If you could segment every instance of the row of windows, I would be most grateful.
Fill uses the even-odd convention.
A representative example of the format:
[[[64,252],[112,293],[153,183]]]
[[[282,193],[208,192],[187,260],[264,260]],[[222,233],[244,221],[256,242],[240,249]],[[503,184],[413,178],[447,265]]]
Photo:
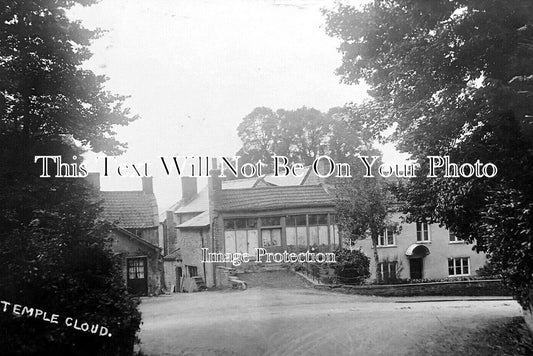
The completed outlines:
[[[248,218],[224,219],[226,246],[227,252],[253,252],[260,244],[262,247],[281,246],[281,238],[282,230],[280,217],[263,217],[259,218]],[[285,224],[286,242],[288,246],[302,247],[328,245],[328,241],[333,245],[338,245],[338,232],[334,215],[329,216],[331,220],[328,226],[328,214],[300,214],[286,217]],[[387,227],[381,232],[378,238],[378,247],[396,246],[396,237],[393,228]],[[417,242],[430,242],[430,231],[428,223],[416,223]],[[450,231],[449,236],[449,243],[463,242]]]
[[[259,218],[250,218],[224,219],[225,235],[225,251],[228,253],[243,252],[254,253],[256,248],[260,245],[264,248],[282,246],[281,242],[282,230],[280,217],[263,217]],[[306,248],[310,246],[319,246],[338,245],[339,241],[338,234],[338,230],[335,224],[334,215],[330,216],[330,224],[328,225],[328,214],[302,214],[285,217],[285,233],[287,246],[297,248]],[[257,227],[260,222],[262,228]]]
[[[388,228],[383,229],[378,238],[378,246],[383,247],[392,246],[396,246],[396,240],[393,228],[388,227]],[[417,223],[416,228],[417,242],[429,242],[430,240],[429,225],[426,223]],[[451,243],[460,242],[464,241],[458,238],[457,238],[455,234],[450,231],[449,234],[449,242]]]
[[[466,257],[459,258],[448,258],[448,272],[449,276],[466,276],[470,275],[470,258]],[[397,279],[397,261],[386,261],[378,264],[380,276],[379,275],[380,280],[387,282],[389,281],[393,281]]]
[[[262,217],[260,218],[248,218],[226,219],[224,221],[224,226],[225,230],[250,229],[254,229],[258,227],[258,219],[261,223],[261,227],[281,226],[281,217]],[[328,214],[302,214],[300,215],[294,215],[286,217],[286,226],[307,226],[307,224],[314,226],[315,225],[328,225]],[[330,219],[334,220],[333,214]]]

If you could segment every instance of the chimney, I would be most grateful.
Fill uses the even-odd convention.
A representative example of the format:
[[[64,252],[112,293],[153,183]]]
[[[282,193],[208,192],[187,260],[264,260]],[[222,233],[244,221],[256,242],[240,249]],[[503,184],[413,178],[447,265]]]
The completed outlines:
[[[209,190],[213,191],[218,191],[222,190],[222,181],[220,177],[219,176],[221,173],[220,169],[218,169],[217,164],[216,158],[212,158],[212,167],[215,167],[209,171],[208,184]]]
[[[197,181],[196,177],[181,177],[182,199],[185,203],[190,201],[196,196],[197,192]]]
[[[87,181],[98,191],[100,191],[100,173],[98,172],[89,172],[86,178]]]
[[[142,189],[143,193],[148,194],[153,194],[153,177],[141,177],[142,181]]]
[[[222,190],[222,181],[219,176],[221,172],[220,170],[215,168],[209,171],[208,184],[208,192],[209,208],[209,212],[212,218],[215,216],[216,201],[220,191]],[[216,167],[215,162],[213,162],[213,166]]]

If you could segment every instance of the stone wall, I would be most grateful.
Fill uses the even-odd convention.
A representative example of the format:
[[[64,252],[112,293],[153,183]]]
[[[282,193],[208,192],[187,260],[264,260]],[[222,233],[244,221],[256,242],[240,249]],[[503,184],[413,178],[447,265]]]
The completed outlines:
[[[511,294],[503,285],[501,280],[478,280],[476,281],[440,282],[428,283],[407,284],[387,285],[365,285],[361,286],[341,285],[316,285],[315,288],[322,290],[332,290],[349,294],[402,297],[405,296],[510,296]]]
[[[138,229],[138,236],[142,238],[144,240],[149,242],[155,246],[159,246],[159,234],[158,227],[152,227],[154,228]]]

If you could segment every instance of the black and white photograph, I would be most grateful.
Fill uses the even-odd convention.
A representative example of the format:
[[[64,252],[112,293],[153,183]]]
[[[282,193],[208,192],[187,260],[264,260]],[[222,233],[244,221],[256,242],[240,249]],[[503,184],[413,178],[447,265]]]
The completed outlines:
[[[0,356],[59,356],[438,355],[533,355],[533,1],[524,0],[1,0],[0,13]]]

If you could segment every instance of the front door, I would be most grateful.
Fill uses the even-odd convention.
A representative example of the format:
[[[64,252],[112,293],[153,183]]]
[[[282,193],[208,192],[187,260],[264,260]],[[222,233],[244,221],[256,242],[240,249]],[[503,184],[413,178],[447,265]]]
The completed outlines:
[[[138,258],[127,258],[127,286],[130,293],[137,295],[148,295],[147,270],[147,257],[140,257]]]
[[[413,279],[422,279],[423,277],[423,258],[413,258],[409,260],[410,262],[410,278]]]

